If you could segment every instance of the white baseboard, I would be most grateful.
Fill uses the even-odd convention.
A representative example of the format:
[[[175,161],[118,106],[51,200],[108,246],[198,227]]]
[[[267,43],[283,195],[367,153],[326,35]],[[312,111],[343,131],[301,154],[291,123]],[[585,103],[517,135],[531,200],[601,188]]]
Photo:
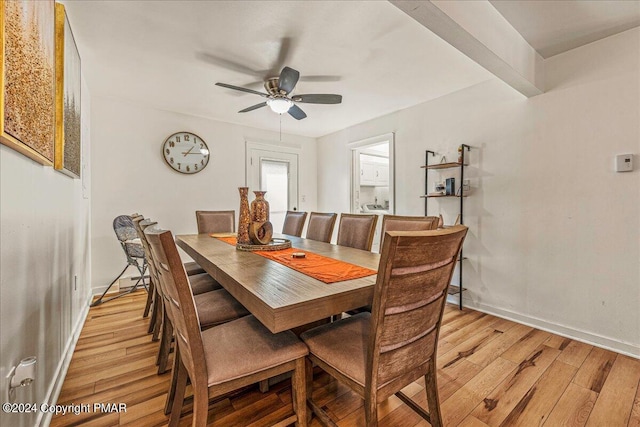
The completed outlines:
[[[68,339],[60,361],[56,369],[54,377],[47,391],[44,401],[50,405],[57,403],[58,398],[71,360],[81,331],[89,311],[91,300],[94,295],[89,295],[85,305],[78,318],[71,334]],[[47,412],[39,411],[35,426],[49,426],[53,415],[51,412]]]
[[[476,302],[463,297],[463,306],[472,309],[506,319],[565,337],[569,338],[605,349],[629,356],[633,358],[640,359],[640,347],[630,343],[623,342],[600,335],[547,321],[543,319],[525,315],[508,310]],[[450,297],[446,301],[458,305],[458,296]]]

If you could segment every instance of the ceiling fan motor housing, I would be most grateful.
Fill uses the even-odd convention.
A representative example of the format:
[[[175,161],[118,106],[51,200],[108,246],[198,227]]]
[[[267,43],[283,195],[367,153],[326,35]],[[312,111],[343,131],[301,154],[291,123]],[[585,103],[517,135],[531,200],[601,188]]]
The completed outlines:
[[[279,87],[279,79],[278,77],[274,77],[266,80],[264,84],[264,87],[268,94],[272,95],[273,96],[277,96],[279,95],[286,96],[285,92],[280,90]]]

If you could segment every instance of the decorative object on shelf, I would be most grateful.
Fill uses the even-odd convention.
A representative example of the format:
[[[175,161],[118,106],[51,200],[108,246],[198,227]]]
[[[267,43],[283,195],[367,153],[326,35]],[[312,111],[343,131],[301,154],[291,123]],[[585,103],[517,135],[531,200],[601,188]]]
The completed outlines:
[[[163,157],[168,166],[179,173],[188,174],[194,174],[203,170],[208,164],[210,157],[210,152],[206,143],[202,138],[190,132],[177,132],[168,137],[163,144]]]
[[[455,178],[447,178],[445,182],[445,194],[448,195],[455,195]]]
[[[239,220],[237,237],[237,241],[238,245],[246,245],[250,244],[249,229],[251,222],[251,218],[249,205],[248,198],[248,187],[239,187],[240,202],[239,215]]]
[[[71,177],[80,178],[81,172],[81,61],[63,4],[55,3],[55,39],[56,61],[56,88],[55,111],[56,116],[55,137],[55,147],[54,168]]]
[[[254,191],[255,197],[251,204],[251,222],[264,222],[269,221],[269,205],[268,201],[263,198],[266,193],[266,191]]]
[[[55,116],[55,43],[54,39],[55,9],[53,0],[36,1],[24,0],[0,2],[0,30],[2,47],[0,60],[2,64],[0,70],[0,109],[3,115],[0,121],[0,142],[43,165],[52,165],[54,160]]]

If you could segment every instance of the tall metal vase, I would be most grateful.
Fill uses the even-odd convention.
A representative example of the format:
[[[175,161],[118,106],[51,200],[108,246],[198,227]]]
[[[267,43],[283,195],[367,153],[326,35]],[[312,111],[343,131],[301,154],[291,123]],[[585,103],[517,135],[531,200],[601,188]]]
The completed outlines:
[[[240,200],[239,217],[237,240],[237,244],[250,244],[249,229],[251,222],[251,216],[249,207],[248,196],[248,187],[239,187]]]

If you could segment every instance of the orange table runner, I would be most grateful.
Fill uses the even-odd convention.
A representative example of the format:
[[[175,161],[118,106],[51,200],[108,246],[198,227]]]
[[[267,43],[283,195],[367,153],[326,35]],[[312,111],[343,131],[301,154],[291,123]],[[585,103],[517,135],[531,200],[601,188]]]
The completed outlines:
[[[372,275],[377,274],[377,271],[349,263],[295,248],[289,248],[284,250],[272,251],[255,251],[254,253],[279,263],[304,274],[328,284],[348,280],[356,279]],[[231,245],[236,245],[236,237],[215,237]],[[292,253],[305,253],[305,258],[293,258]]]

